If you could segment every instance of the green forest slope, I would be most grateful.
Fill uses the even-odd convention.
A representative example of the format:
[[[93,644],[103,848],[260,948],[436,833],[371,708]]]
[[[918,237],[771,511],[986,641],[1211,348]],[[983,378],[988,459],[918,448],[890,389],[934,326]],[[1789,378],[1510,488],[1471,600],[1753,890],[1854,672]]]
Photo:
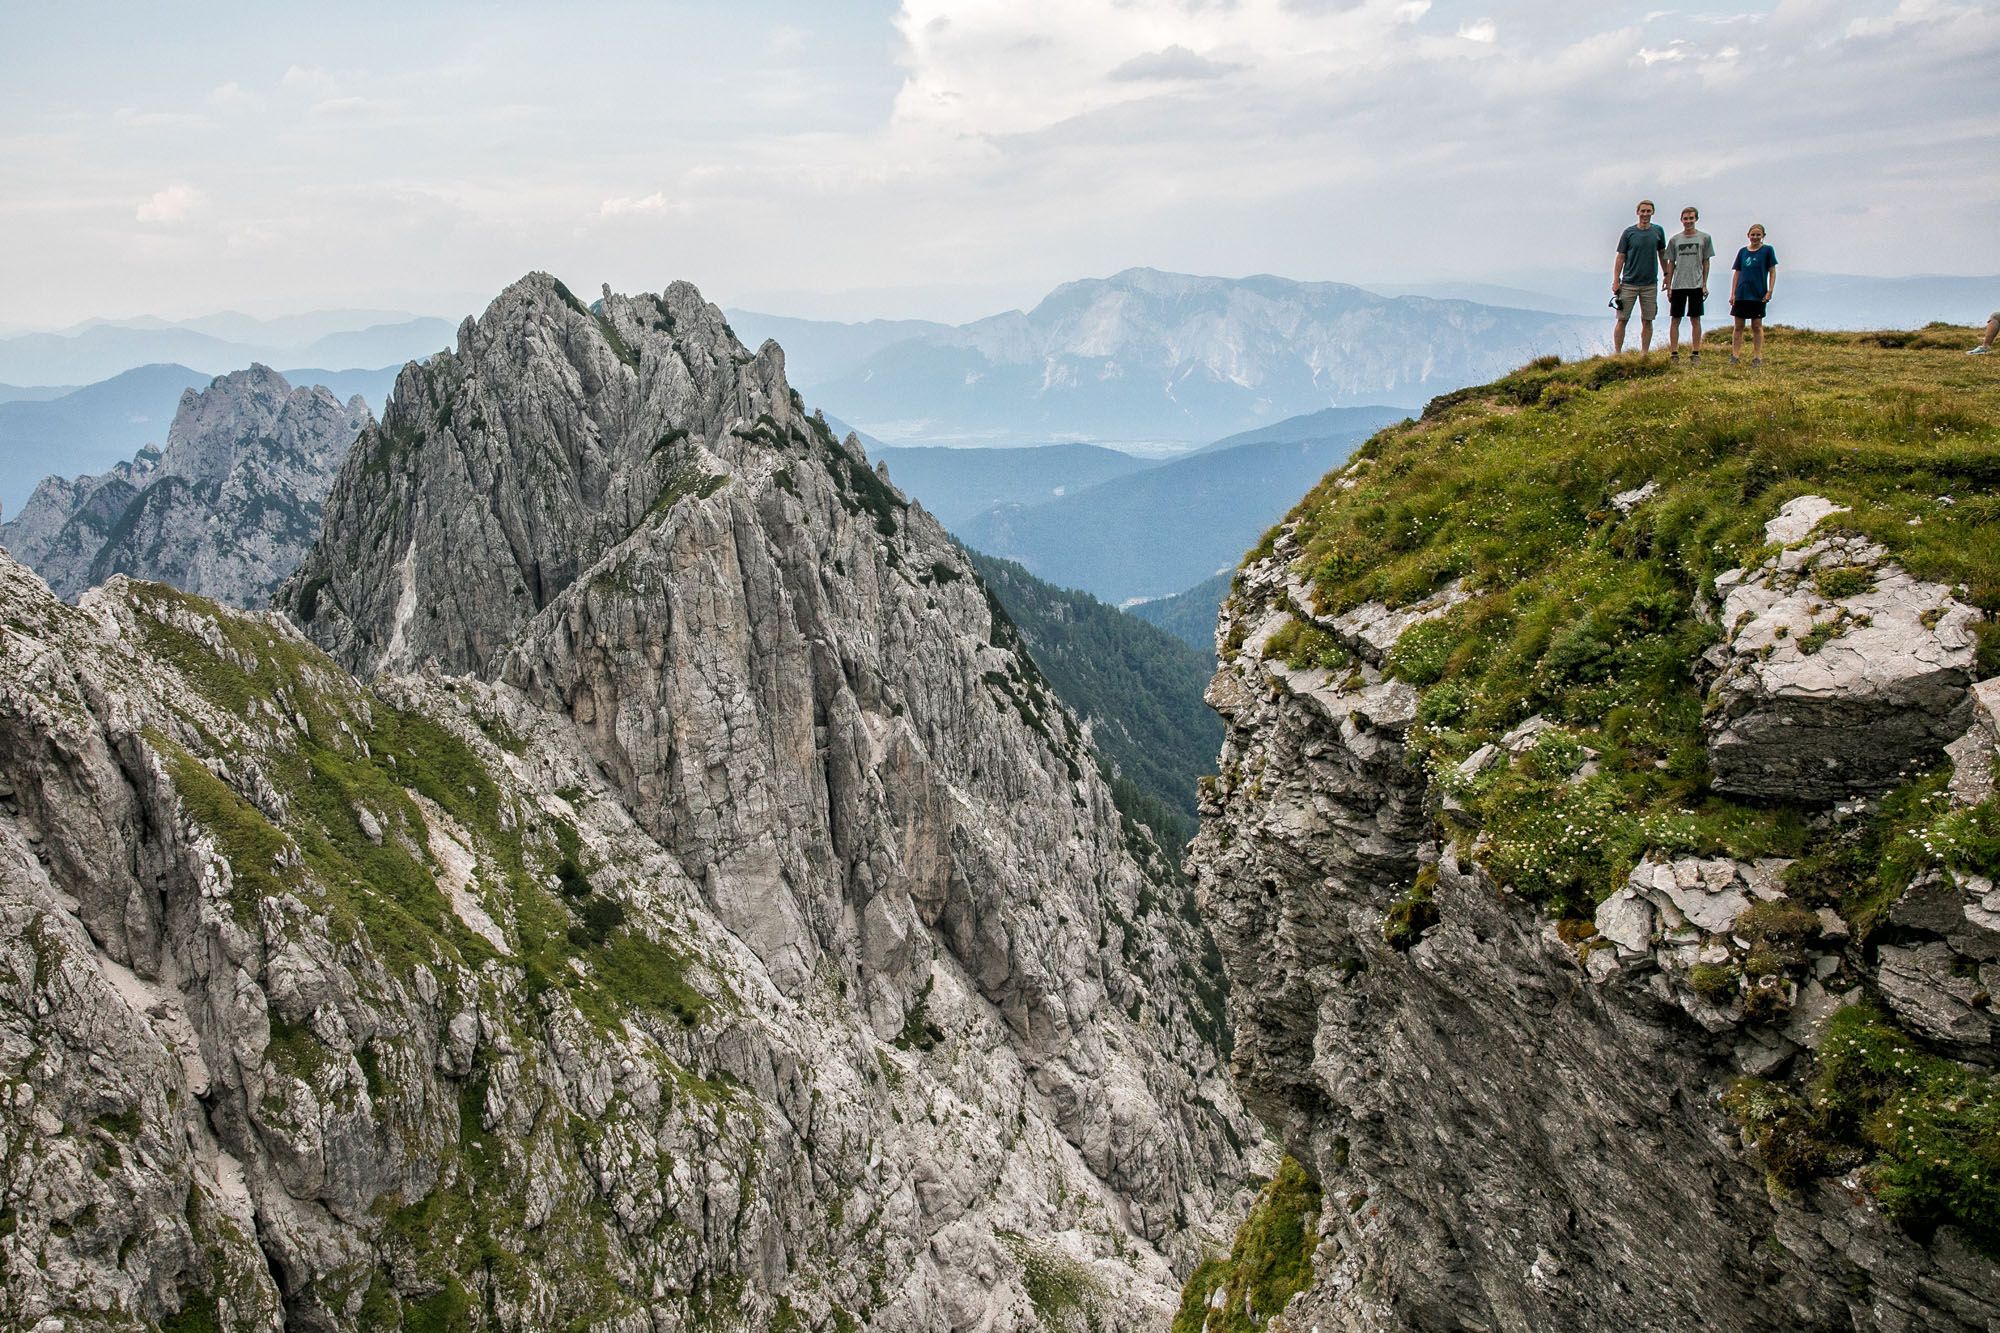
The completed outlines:
[[[1213,770],[1222,737],[1221,723],[1201,698],[1214,668],[1209,654],[1196,652],[1171,635],[1080,592],[1051,586],[1012,562],[968,551],[972,563],[1021,631],[1034,658],[1064,703],[1090,723],[1096,748],[1114,769],[1112,783],[1121,805],[1147,825],[1176,853],[1193,833],[1197,778]]]

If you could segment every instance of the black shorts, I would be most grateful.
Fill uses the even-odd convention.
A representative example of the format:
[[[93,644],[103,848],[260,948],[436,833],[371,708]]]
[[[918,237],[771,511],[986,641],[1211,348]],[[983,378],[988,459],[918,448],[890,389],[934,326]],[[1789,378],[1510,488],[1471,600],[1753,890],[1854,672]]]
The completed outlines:
[[[1736,318],[1752,319],[1761,321],[1765,318],[1767,301],[1763,300],[1743,300],[1739,299],[1732,302],[1731,315]]]
[[[1670,294],[1670,317],[1676,320],[1685,316],[1700,319],[1705,315],[1705,292],[1700,289],[1671,289]]]

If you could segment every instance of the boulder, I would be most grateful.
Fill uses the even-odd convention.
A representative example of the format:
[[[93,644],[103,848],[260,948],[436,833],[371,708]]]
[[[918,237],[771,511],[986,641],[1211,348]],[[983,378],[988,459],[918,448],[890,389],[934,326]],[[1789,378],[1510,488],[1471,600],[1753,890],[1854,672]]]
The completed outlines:
[[[1912,577],[1872,542],[1845,533],[1814,537],[1806,518],[1840,511],[1815,496],[1792,501],[1765,529],[1774,542],[1794,542],[1753,570],[1734,570],[1718,579],[1726,641],[1711,658],[1721,668],[1708,699],[1707,748],[1719,792],[1821,803],[1877,793],[1898,784],[1915,766],[1933,762],[1970,722],[1976,610],[1957,601],[1946,587]]]

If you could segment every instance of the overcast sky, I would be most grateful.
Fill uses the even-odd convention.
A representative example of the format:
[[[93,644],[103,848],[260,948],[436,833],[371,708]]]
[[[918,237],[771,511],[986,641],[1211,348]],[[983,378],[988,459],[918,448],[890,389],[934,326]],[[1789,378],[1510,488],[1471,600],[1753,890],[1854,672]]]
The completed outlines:
[[[0,325],[59,325],[87,317],[370,304],[458,315],[528,269],[548,268],[580,291],[653,289],[682,276],[722,303],[824,317],[915,316],[960,319],[1034,301],[1056,282],[1133,266],[1364,282],[1465,278],[1507,285],[1540,268],[1603,268],[1639,193],[1658,198],[1664,221],[1691,199],[1723,247],[1755,219],[1792,266],[1847,273],[1992,273],[2000,174],[2000,15],[1995,5],[1937,0],[1787,0],[1675,11],[1609,0],[960,0],[630,3],[117,4],[0,0]]]

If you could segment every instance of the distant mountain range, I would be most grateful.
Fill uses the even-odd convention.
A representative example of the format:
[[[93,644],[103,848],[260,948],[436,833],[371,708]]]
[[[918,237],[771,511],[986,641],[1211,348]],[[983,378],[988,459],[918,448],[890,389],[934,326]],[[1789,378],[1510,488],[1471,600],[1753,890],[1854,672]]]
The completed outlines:
[[[952,332],[952,326],[925,320],[874,320],[850,323],[796,318],[729,308],[724,312],[734,332],[748,347],[755,348],[768,339],[777,341],[785,351],[788,379],[797,384],[812,385],[842,376],[859,368],[873,354],[896,343]]]
[[[0,337],[0,381],[21,385],[80,385],[100,381],[148,364],[179,364],[211,376],[257,363],[344,368],[376,368],[425,357],[450,344],[457,326],[446,319],[402,315],[389,322],[357,326],[351,320],[401,312],[327,311],[264,321],[229,312],[182,322],[148,319],[88,322],[61,332],[39,332]]]
[[[1260,536],[1299,496],[1374,431],[1404,415],[1400,409],[1376,408],[1348,413],[1335,431],[1310,415],[1271,438],[1181,457],[1035,503],[1010,503],[993,506],[953,526],[954,534],[976,550],[1020,563],[1039,578],[1063,587],[1080,589],[1115,605],[1176,594],[1236,564]],[[967,455],[971,467],[980,450],[940,451],[941,462],[953,454]],[[925,492],[913,482],[904,487],[922,501]]]
[[[1155,466],[1159,462],[1097,445],[1067,444],[1014,448],[880,447],[868,445],[869,458],[888,464],[891,480],[954,530],[980,513],[997,506],[1035,504]]]
[[[46,397],[0,398],[0,519],[16,514],[42,477],[97,474],[131,458],[145,444],[165,444],[167,430],[185,390],[205,388],[214,377],[180,364],[144,365],[99,382]],[[380,411],[400,364],[375,370],[335,371],[308,368],[280,371],[288,383],[302,387],[323,386],[342,402],[358,394],[373,411]]]
[[[888,442],[1035,444],[1063,439],[1117,443],[1201,442],[1325,407],[1373,402],[1415,407],[1440,392],[1489,378],[1539,355],[1594,352],[1608,335],[1605,321],[1449,300],[1387,298],[1354,286],[1261,276],[1236,280],[1131,269],[1107,279],[1066,283],[1028,313],[1017,311],[883,345],[843,372],[807,385],[814,401]],[[847,354],[863,346],[856,334]]]

